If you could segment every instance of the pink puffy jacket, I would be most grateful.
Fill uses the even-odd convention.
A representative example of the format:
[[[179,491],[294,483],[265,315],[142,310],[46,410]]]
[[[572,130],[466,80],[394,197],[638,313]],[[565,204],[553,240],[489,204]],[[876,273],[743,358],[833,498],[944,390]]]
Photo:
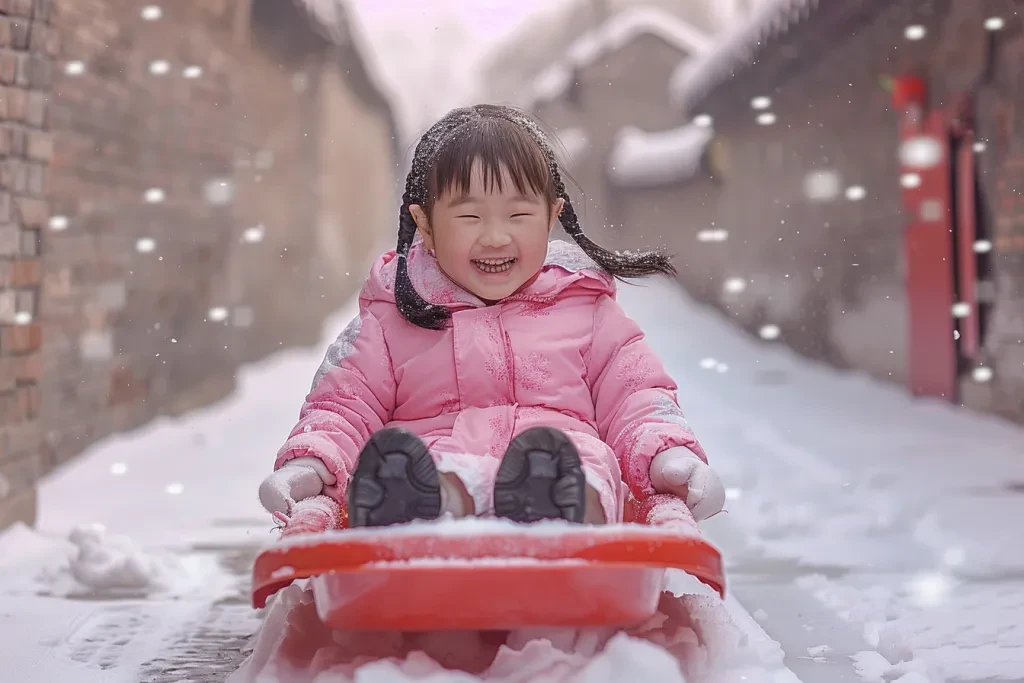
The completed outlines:
[[[371,434],[385,427],[403,427],[421,437],[439,462],[448,455],[479,463],[479,471],[490,478],[513,436],[533,426],[546,425],[564,430],[580,451],[588,483],[596,489],[608,519],[621,519],[627,485],[636,495],[653,493],[648,469],[653,458],[668,447],[685,446],[707,461],[676,401],[676,385],[645,341],[643,333],[615,301],[615,282],[575,245],[559,241],[550,242],[546,263],[536,278],[515,295],[489,306],[452,282],[418,240],[409,254],[409,275],[418,292],[430,303],[448,306],[452,313],[452,327],[440,332],[419,328],[404,320],[393,298],[397,255],[388,251],[374,265],[359,298],[360,312],[329,349],[291,434],[277,456],[275,468],[298,456],[318,456],[339,482],[327,492],[341,500],[357,457]],[[478,515],[489,503],[478,498]]]

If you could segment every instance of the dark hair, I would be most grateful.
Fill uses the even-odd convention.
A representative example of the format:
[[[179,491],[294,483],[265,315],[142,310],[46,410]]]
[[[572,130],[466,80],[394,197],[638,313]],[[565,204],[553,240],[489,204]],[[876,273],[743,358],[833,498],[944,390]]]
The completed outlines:
[[[527,113],[511,107],[482,104],[451,111],[424,134],[416,147],[400,211],[397,251],[398,259],[395,287],[397,306],[404,317],[419,327],[438,330],[446,328],[451,313],[444,307],[427,303],[414,288],[408,273],[407,258],[416,233],[416,225],[409,207],[415,204],[422,205],[429,216],[437,199],[448,191],[466,192],[469,188],[474,163],[480,162],[485,184],[489,188],[495,185],[501,190],[505,170],[520,193],[530,190],[547,198],[550,205],[560,198],[565,202],[559,221],[565,231],[589,257],[608,273],[620,280],[657,274],[676,275],[670,257],[659,251],[633,252],[621,254],[604,249],[585,236],[564,186],[555,155],[546,135]]]

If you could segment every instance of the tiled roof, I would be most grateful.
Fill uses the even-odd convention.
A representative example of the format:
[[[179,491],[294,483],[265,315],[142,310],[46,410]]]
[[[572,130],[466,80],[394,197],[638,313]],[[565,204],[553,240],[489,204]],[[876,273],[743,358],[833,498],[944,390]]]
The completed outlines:
[[[792,27],[802,22],[819,9],[819,5],[860,1],[856,0],[762,0],[747,17],[719,36],[712,48],[680,65],[669,86],[672,101],[680,106],[690,107],[706,96],[718,86],[746,67],[757,62],[762,50],[775,39],[786,34]]]

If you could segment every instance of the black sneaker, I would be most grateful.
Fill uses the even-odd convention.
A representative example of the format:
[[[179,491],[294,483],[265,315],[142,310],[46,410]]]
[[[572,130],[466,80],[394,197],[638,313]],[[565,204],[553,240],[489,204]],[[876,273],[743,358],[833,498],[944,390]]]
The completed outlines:
[[[523,432],[511,442],[498,469],[494,489],[495,515],[518,522],[533,522],[545,519],[562,519],[572,522],[583,523],[586,501],[586,484],[578,451],[566,435],[556,429],[548,427],[536,427]]]
[[[347,493],[349,524],[351,528],[389,525],[409,522],[416,519],[436,519],[440,515],[441,495],[438,471],[426,446],[416,435],[401,429],[390,428],[374,433],[361,452]]]

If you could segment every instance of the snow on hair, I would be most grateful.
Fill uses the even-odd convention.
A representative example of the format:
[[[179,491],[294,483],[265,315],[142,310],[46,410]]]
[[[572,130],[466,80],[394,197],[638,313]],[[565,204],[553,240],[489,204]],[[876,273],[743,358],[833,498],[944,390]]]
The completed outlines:
[[[553,203],[560,197],[565,202],[559,220],[565,231],[592,260],[617,279],[637,278],[657,274],[675,275],[675,269],[667,255],[659,251],[616,253],[599,246],[585,235],[564,186],[554,152],[544,132],[528,114],[512,107],[482,104],[451,111],[426,132],[417,145],[406,185],[400,212],[397,251],[398,259],[395,287],[397,306],[404,317],[419,327],[438,330],[446,328],[451,314],[445,307],[428,303],[415,289],[408,274],[407,258],[418,229],[410,211],[410,205],[422,205],[429,214],[435,200],[447,190],[467,191],[474,162],[481,162],[485,185],[496,184],[501,190],[503,171],[507,171],[517,190],[525,192],[528,187]]]

